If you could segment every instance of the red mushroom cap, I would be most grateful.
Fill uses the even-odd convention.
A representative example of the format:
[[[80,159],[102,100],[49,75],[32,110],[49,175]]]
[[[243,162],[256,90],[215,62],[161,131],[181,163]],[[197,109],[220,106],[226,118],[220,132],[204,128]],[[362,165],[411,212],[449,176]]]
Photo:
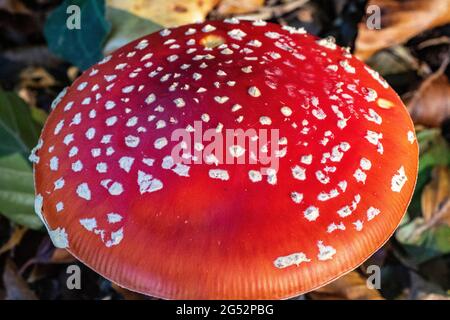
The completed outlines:
[[[211,22],[163,30],[130,43],[88,70],[57,98],[32,159],[35,163],[36,210],[43,220],[56,246],[66,248],[79,259],[102,275],[128,289],[163,298],[206,299],[252,299],[287,298],[321,286],[358,266],[388,240],[398,225],[412,196],[417,174],[418,148],[411,119],[399,97],[378,74],[329,39],[320,40],[300,30],[259,21],[247,22],[232,19],[224,22]],[[211,148],[212,137],[223,137],[223,148]]]

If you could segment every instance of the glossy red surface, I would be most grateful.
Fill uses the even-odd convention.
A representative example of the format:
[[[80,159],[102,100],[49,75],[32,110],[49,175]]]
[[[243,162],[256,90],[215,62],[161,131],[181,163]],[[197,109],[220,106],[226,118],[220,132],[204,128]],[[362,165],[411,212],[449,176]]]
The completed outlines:
[[[173,299],[260,299],[285,298],[317,288],[359,265],[386,241],[400,222],[410,200],[416,182],[418,149],[411,120],[400,98],[383,80],[361,62],[330,41],[320,40],[303,32],[270,24],[231,21],[185,26],[154,34],[130,43],[84,73],[55,103],[55,109],[48,118],[35,156],[36,208],[43,217],[55,244],[64,247],[97,272],[126,288],[154,296]],[[195,125],[195,121],[201,122],[203,131],[213,128],[225,134],[227,129],[269,129],[269,153],[280,152],[267,164],[262,164],[264,144],[255,149],[259,160],[249,165],[250,145],[242,143],[243,155],[231,160],[246,159],[244,164],[175,164],[168,158],[177,142],[170,139],[175,130],[194,135],[187,127]],[[267,175],[249,174],[250,170],[259,171],[270,166],[278,172]],[[202,156],[193,148],[183,153]]]

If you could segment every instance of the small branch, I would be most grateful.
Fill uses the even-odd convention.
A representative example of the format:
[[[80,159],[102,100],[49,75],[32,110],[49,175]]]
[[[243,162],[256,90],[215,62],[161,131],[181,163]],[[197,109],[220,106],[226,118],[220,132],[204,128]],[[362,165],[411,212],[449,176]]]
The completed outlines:
[[[296,0],[287,3],[270,7],[263,7],[255,13],[242,15],[237,15],[236,18],[247,20],[256,20],[260,19],[263,20],[267,20],[280,17],[287,13],[291,12],[305,5],[310,0]]]

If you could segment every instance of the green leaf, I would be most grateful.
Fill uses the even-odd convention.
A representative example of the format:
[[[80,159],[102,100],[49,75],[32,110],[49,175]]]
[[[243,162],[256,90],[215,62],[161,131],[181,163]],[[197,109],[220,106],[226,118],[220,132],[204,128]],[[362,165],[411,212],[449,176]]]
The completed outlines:
[[[108,6],[106,15],[112,26],[111,32],[106,42],[104,49],[104,53],[110,53],[128,43],[141,37],[162,29],[164,27],[150,20],[142,18],[124,10],[111,7]]]
[[[0,157],[0,212],[10,220],[21,225],[34,229],[38,229],[42,227],[42,223],[34,211],[34,193],[33,176],[31,168],[27,160],[25,160],[21,154],[17,153],[6,156]]]
[[[401,226],[396,233],[397,240],[403,244],[404,249],[408,252],[411,259],[417,264],[419,264],[431,259],[450,253],[450,227],[446,225],[442,224],[427,228],[423,228],[425,221],[421,218],[415,218],[414,220]]]
[[[416,186],[412,200],[408,210],[412,216],[420,216],[421,210],[421,196],[423,189],[428,181],[430,180],[433,167],[440,165],[446,166],[450,165],[450,148],[448,144],[442,136],[440,130],[436,129],[421,130],[416,136],[420,146],[420,153],[418,175]]]
[[[84,70],[91,66],[102,58],[102,45],[110,29],[110,25],[105,18],[105,0],[64,0],[62,4],[49,15],[44,28],[44,32],[49,48],[56,54]],[[72,5],[77,5],[80,9],[80,28],[69,29],[68,24],[76,12],[68,11],[67,8]]]
[[[29,108],[25,102],[13,92],[6,92],[0,89],[0,157],[6,155],[18,153],[27,158],[31,150],[37,142],[41,130],[32,117]]]

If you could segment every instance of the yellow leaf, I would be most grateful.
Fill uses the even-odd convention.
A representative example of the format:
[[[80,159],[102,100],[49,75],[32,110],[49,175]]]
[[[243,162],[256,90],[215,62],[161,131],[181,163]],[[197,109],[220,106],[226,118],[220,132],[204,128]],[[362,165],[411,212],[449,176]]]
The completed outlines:
[[[107,5],[119,9],[127,11],[142,18],[147,19],[166,27],[171,27],[198,22],[202,22],[211,10],[218,4],[219,0],[131,0],[127,1],[119,0],[107,0]]]
[[[379,300],[383,299],[378,290],[374,289],[369,289],[366,283],[366,279],[357,272],[356,271],[352,271],[327,285],[316,290],[308,294],[312,299],[321,300]]]

